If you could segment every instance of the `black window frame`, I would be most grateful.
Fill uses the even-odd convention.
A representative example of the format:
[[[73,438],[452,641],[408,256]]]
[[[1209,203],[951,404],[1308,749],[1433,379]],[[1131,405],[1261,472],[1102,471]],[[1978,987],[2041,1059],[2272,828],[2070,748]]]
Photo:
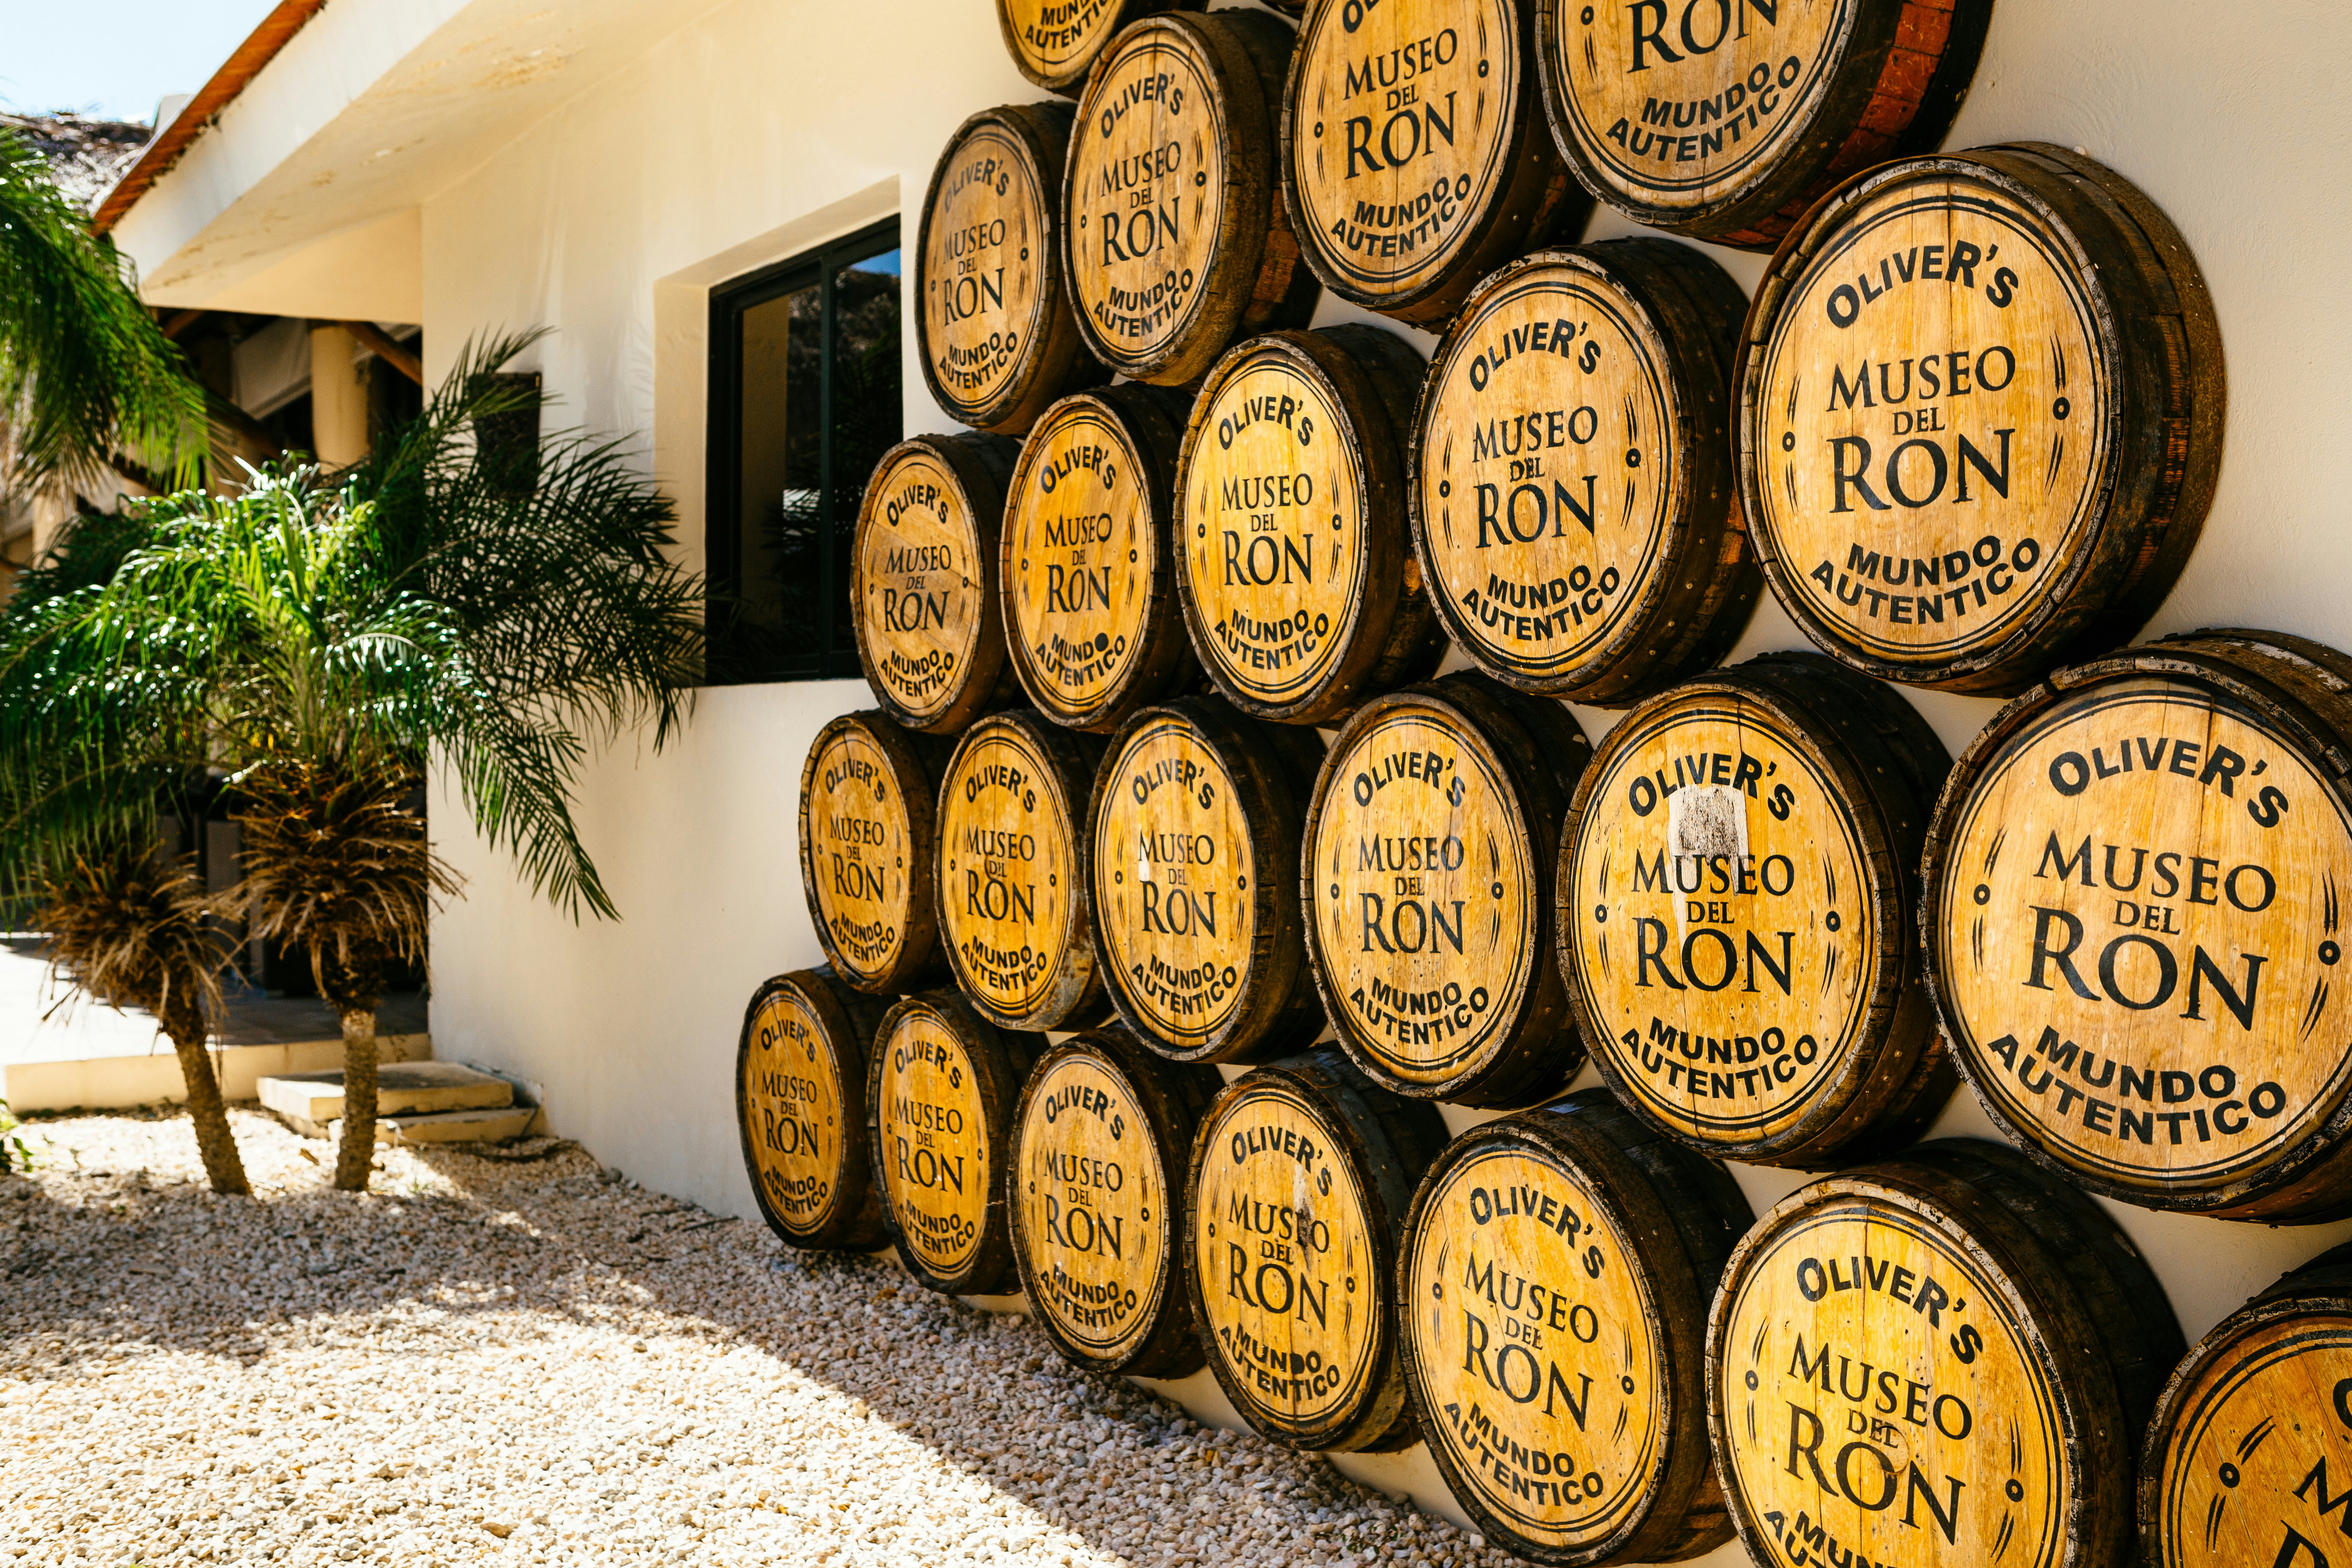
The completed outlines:
[[[710,290],[705,520],[706,576],[710,587],[706,628],[715,656],[711,684],[758,684],[863,677],[854,643],[838,648],[836,616],[848,614],[847,562],[835,559],[844,543],[835,524],[837,500],[835,443],[835,280],[842,269],[899,250],[903,289],[904,264],[900,216],[896,215],[773,264],[729,279]],[[821,331],[818,420],[820,424],[818,547],[819,571],[829,583],[839,574],[844,592],[824,596],[818,653],[789,658],[772,668],[746,668],[729,658],[730,609],[742,582],[741,408],[742,316],[753,308],[811,287],[818,288]]]

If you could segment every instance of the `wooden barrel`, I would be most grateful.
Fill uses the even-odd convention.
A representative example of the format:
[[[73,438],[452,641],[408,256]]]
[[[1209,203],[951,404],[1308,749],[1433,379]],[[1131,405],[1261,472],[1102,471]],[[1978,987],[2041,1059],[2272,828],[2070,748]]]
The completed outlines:
[[[1546,884],[1556,860],[1562,818],[1591,750],[1571,714],[1557,703],[1524,696],[1471,671],[1375,698],[1356,711],[1324,756],[1306,826],[1301,874],[1310,960],[1338,1041],[1372,1079],[1399,1093],[1479,1107],[1535,1104],[1564,1089],[1585,1058],[1553,952],[1555,917]]]
[[[1557,1568],[1683,1560],[1715,1549],[1732,1536],[1709,1454],[1705,1385],[1706,1308],[1730,1250],[1753,1217],[1747,1201],[1721,1165],[1661,1140],[1599,1089],[1469,1130],[1447,1146],[1422,1182],[1410,1214],[1397,1286],[1407,1384],[1429,1449],[1453,1493],[1484,1533],[1523,1558]]]
[[[1939,146],[1971,82],[1990,21],[1993,0],[1851,0],[1836,5],[1785,6],[1766,0],[1649,0],[1625,6],[1587,5],[1581,0],[1535,0],[1539,72],[1552,132],[1586,187],[1624,214],[1656,229],[1744,248],[1769,249],[1835,184],[1874,163],[1930,153]]]
[[[748,1006],[739,1043],[735,1102],[745,1165],[761,1213],[779,1237],[794,1247],[872,1250],[884,1237],[879,1194],[873,1184],[866,1099],[870,1047],[884,1006],[841,984],[829,967],[777,975],[760,986]]]
[[[1018,447],[1002,437],[918,436],[884,454],[866,487],[856,526],[851,589],[860,663],[884,710],[903,725],[935,734],[956,734],[982,712],[1017,702],[1020,689],[1007,657],[996,577],[1006,485]]]
[[[1745,298],[1727,272],[1695,248],[1653,239],[1623,239],[1525,257],[1485,280],[1440,342],[1413,419],[1412,517],[1422,574],[1454,642],[1486,672],[1519,689],[1603,706],[1627,705],[1721,658],[1744,628],[1762,583],[1736,516],[1729,374]]]
[[[997,0],[997,12],[1006,49],[1024,76],[1043,89],[1076,98],[1091,67],[1119,30],[1139,18],[1168,10],[1202,8],[1203,0]]]
[[[2343,1559],[2344,1489],[2352,1443],[2352,1247],[2339,1246],[2284,1276],[2210,1331],[2170,1375],[2151,1422],[2140,1465],[2138,1496],[2141,1561],[2153,1568],[2314,1568]]]
[[[1179,1221],[1191,1149],[1201,1118],[1222,1085],[1214,1068],[1164,1061],[1122,1027],[1078,1035],[1044,1054],[1029,1076],[1016,1107],[1008,1175],[1010,1218],[1015,1260],[1035,1320],[1067,1359],[1094,1372],[1168,1378],[1188,1376],[1204,1365]]]
[[[1042,1034],[998,1029],[952,990],[942,988],[905,997],[889,1010],[877,1028],[867,1091],[870,1142],[887,1231],[906,1269],[930,1289],[965,1295],[997,1294],[1017,1280],[1006,1214],[1004,1179],[1016,1096],[1045,1043]]]
[[[1195,384],[1235,338],[1308,323],[1318,292],[1277,197],[1273,142],[1284,68],[1295,35],[1291,24],[1262,12],[1227,10],[1203,16],[1174,13],[1146,18],[1121,30],[1089,74],[1068,155],[1063,237],[1073,297],[1089,349],[1102,363],[1132,379],[1171,386]]]
[[[2200,272],[2175,227],[2141,193],[2098,163],[2046,144],[2014,144],[1887,165],[1858,177],[1824,200],[1774,256],[1747,320],[1738,385],[1741,505],[1770,586],[1802,631],[1828,652],[1880,679],[1984,694],[2015,694],[2063,659],[2091,657],[2130,640],[2170,589],[2196,542],[2219,471],[2225,393],[2220,337]]]
[[[1249,718],[1218,697],[1204,695],[1140,710],[1121,729],[1097,775],[1088,814],[1093,909],[1111,996],[1127,1023],[1160,1054],[1187,1062],[1259,1060],[1304,1049],[1322,1030],[1325,1019],[1305,952],[1302,916],[1293,879],[1319,752],[1311,733]]]
[[[1144,386],[1118,385],[1067,397],[1043,417],[1024,442],[1009,495],[1000,563],[1008,642],[1016,674],[1039,710],[1060,724],[1108,734],[1135,710],[1196,683],[1199,671],[1181,623],[1172,552],[1173,485],[1185,405],[1179,395]]]
[[[1922,913],[1933,995],[1959,1067],[1997,1125],[2088,1187],[2127,1203],[2275,1223],[2315,1222],[2352,1211],[2352,987],[2337,992],[2352,872],[2352,794],[2342,763],[2352,749],[2352,658],[2285,634],[2209,630],[2063,669],[1996,715],[1957,761],[1929,832]]]
[[[1011,437],[1027,430],[1050,404],[1065,395],[1108,380],[1108,373],[1087,353],[1069,299],[1059,231],[1061,184],[1074,121],[1069,104],[1048,102],[987,109],[965,121],[944,148],[925,195],[919,236],[917,283],[919,355],[926,382],[940,407],[961,423]]]
[[[1554,234],[1573,239],[1590,213],[1591,200],[1570,177],[1544,124],[1534,51],[1532,8],[1515,0],[1346,0],[1315,9],[1303,24],[1285,91],[1281,170],[1285,205],[1316,275],[1337,295],[1401,320],[1433,327],[1449,320],[1481,277]]]
[[[1041,1030],[1092,1024],[1106,1016],[1108,1005],[1094,926],[1085,815],[1104,742],[1050,724],[1029,709],[983,718],[964,734],[945,770],[939,805],[938,903],[941,933],[955,979],[977,1011],[1004,1028]]]
[[[1934,732],[1896,691],[1811,653],[1771,655],[1682,684],[1640,706],[1609,734],[1580,783],[1563,837],[1556,891],[1560,955],[1584,1037],[1611,1088],[1652,1124],[1717,1157],[1815,1169],[1894,1151],[1924,1132],[1958,1085],[1925,989],[1916,912],[1919,853],[1949,759]]]
[[[1204,1116],[1191,1152],[1185,1246],[1192,1261],[1195,1310],[1209,1363],[1231,1404],[1259,1434],[1297,1448],[1328,1451],[1394,1451],[1420,1438],[1405,1390],[1391,1284],[1414,1186],[1446,1139],[1435,1107],[1389,1094],[1364,1078],[1342,1054],[1328,1047],[1255,1069],[1226,1086]]]
[[[939,781],[949,751],[944,742],[901,728],[877,709],[838,716],[819,731],[803,764],[797,823],[803,888],[818,938],[835,973],[849,984],[870,994],[896,994],[945,972],[933,898]]]
[[[2140,1436],[2162,1380],[2184,1345],[2161,1285],[2120,1230],[2091,1199],[2002,1144],[1952,1139],[1916,1146],[1901,1160],[1860,1167],[1801,1188],[1768,1213],[1737,1247],[1712,1306],[1708,1334],[1710,1425],[1719,1477],[1742,1544],[1758,1563],[2001,1563],[2021,1568],[2123,1568],[2133,1549],[2132,1478]]]
[[[1435,674],[1445,639],[1421,588],[1408,538],[1396,525],[1406,495],[1405,435],[1425,362],[1403,339],[1378,328],[1351,324],[1312,332],[1279,331],[1237,344],[1213,369],[1193,405],[1180,464],[1176,542],[1180,595],[1193,647],[1208,674],[1238,708],[1261,717],[1307,724],[1328,722],[1374,692]]]

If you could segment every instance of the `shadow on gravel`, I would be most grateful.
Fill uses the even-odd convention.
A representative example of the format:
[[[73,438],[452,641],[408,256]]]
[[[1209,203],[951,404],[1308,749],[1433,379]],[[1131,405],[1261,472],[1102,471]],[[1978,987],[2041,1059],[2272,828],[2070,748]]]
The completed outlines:
[[[1508,1564],[1454,1530],[1349,1481],[1324,1461],[1243,1435],[1199,1427],[1180,1408],[1133,1384],[1077,1372],[1024,1319],[989,1314],[926,1290],[878,1257],[788,1252],[767,1231],[613,1179],[574,1144],[544,1139],[506,1151],[409,1150],[390,1160],[365,1197],[294,1184],[250,1200],[215,1196],[200,1182],[83,1168],[0,1177],[0,1376],[76,1376],[109,1353],[156,1347],[221,1357],[250,1368],[302,1320],[389,1310],[461,1314],[553,1313],[585,1325],[612,1324],[621,1311],[659,1313],[667,1330],[763,1350],[1101,1550],[1149,1562],[1219,1563],[1328,1552]]]

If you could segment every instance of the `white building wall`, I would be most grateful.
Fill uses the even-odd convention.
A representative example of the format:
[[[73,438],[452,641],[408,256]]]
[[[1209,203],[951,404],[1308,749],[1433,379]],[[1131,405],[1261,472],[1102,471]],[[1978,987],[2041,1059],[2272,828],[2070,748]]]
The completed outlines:
[[[470,332],[544,322],[559,329],[535,353],[569,421],[651,435],[650,465],[680,502],[685,556],[700,563],[705,292],[710,284],[897,211],[913,245],[915,207],[945,136],[977,108],[1041,97],[1012,70],[986,0],[866,0],[856,5],[735,0],[684,26],[625,72],[533,127],[425,207],[425,323],[436,375]],[[2352,360],[2352,153],[2334,127],[2348,106],[2338,63],[2352,56],[2352,8],[2332,0],[2282,0],[2255,9],[2167,0],[2000,0],[1976,88],[1948,145],[2034,138],[2081,147],[2141,184],[2179,226],[2207,271],[2226,342],[2231,387],[2227,459],[2201,546],[2148,635],[2221,623],[2282,627],[2352,649],[2352,533],[2341,498],[2352,488],[2352,451],[2329,369]],[[516,886],[504,860],[465,837],[454,801],[436,807],[445,850],[467,877],[467,895],[436,922],[433,1024],[438,1054],[508,1070],[540,1087],[552,1125],[651,1185],[733,1215],[754,1214],[731,1120],[731,1062],[741,1008],[761,978],[820,959],[798,883],[793,819],[802,756],[826,717],[871,701],[859,681],[711,690],[683,741],[659,758],[627,740],[601,755],[583,782],[581,821],[625,920],[576,927]],[[2280,1230],[2114,1209],[2155,1264],[2190,1340],[2287,1267],[2352,1234],[2352,1225]],[[1990,700],[1911,694],[1956,752],[1997,707]],[[1349,1467],[1444,1507],[1425,1457]],[[1768,598],[1734,657],[1803,644]],[[923,391],[908,333],[907,429],[950,428]],[[1993,1135],[1965,1089],[1936,1131]],[[1782,1172],[1738,1170],[1759,1209],[1799,1183]],[[1180,1392],[1204,1411],[1219,1404],[1204,1373]],[[1751,286],[1762,258],[1717,252]],[[1613,716],[1578,710],[1596,742]],[[1605,215],[1589,237],[1632,231]],[[1741,1562],[1736,1544],[1706,1561]]]

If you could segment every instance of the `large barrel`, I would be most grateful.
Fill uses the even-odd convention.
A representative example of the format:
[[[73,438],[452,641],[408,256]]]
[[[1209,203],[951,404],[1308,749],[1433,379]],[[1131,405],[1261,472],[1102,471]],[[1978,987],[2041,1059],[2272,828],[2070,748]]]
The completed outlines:
[[[1306,955],[1301,914],[1293,879],[1318,754],[1311,733],[1252,719],[1218,697],[1203,695],[1139,711],[1118,733],[1096,777],[1089,814],[1092,900],[1111,995],[1121,1015],[1155,1050],[1183,1062],[1255,1060],[1301,1050],[1322,1031],[1323,1015]]]
[[[1532,8],[1517,0],[1387,0],[1319,6],[1304,22],[1286,87],[1281,167],[1285,201],[1311,265],[1327,288],[1349,300],[1408,321],[1434,326],[1449,319],[1481,276],[1558,230],[1580,231],[1591,205],[1561,161],[1543,121]]]
[[[1753,1215],[1722,1166],[1658,1137],[1599,1089],[1469,1130],[1445,1148],[1421,1184],[1410,1214],[1397,1287],[1407,1383],[1425,1440],[1451,1490],[1485,1533],[1524,1558],[1556,1568],[1681,1560],[1710,1551],[1731,1538],[1707,1441],[1705,1316],[1727,1258]]]
[[[1816,1168],[1893,1151],[1918,1137],[1958,1085],[1925,989],[1916,912],[1919,853],[1949,759],[1934,732],[1898,693],[1815,654],[1771,655],[1682,684],[1640,706],[1608,735],[1579,785],[1564,834],[1556,892],[1561,957],[1585,1039],[1610,1086],[1651,1123],[1718,1158]]]
[[[1179,395],[1155,388],[1123,384],[1072,396],[1056,405],[1030,432],[1013,479],[1000,546],[1007,639],[1017,676],[1040,710],[1058,723],[1098,732],[1112,731],[1131,712],[1197,681],[1197,666],[1182,626],[1172,550],[1173,486],[1186,404]]]
[[[1828,652],[1878,678],[1979,694],[2015,694],[2064,659],[2091,657],[2130,640],[2170,589],[2198,539],[2220,468],[2225,387],[2220,338],[2203,279],[2178,230],[2144,195],[2104,165],[2052,145],[2017,143],[1874,168],[1824,199],[1773,258],[1747,320],[1738,385],[1741,505],[1770,586],[1803,632]]]
[[[1398,335],[1352,323],[1313,332],[1280,331],[1237,344],[1213,370],[1192,410],[1177,481],[1179,584],[1191,640],[1206,671],[1238,708],[1262,717],[1305,724],[1328,721],[1374,692],[1434,674],[1445,647],[1398,519],[1406,503],[1405,437],[1425,362]]]
[[[949,750],[945,742],[900,727],[879,710],[840,715],[819,731],[803,764],[797,818],[803,889],[818,938],[837,976],[870,994],[896,994],[944,972],[934,896],[939,782]]]
[[[1139,21],[1121,31],[1095,64],[1081,100],[1066,175],[1064,242],[1073,297],[1088,346],[1102,363],[1133,379],[1173,386],[1196,383],[1234,338],[1308,323],[1318,293],[1276,195],[1274,142],[1284,66],[1295,36],[1291,24],[1262,12],[1226,10],[1202,16],[1171,13]]]
[[[1762,583],[1736,516],[1729,378],[1745,299],[1727,273],[1696,249],[1660,240],[1623,239],[1527,256],[1482,282],[1439,344],[1414,416],[1412,517],[1423,576],[1454,642],[1486,672],[1519,689],[1608,707],[1630,703],[1717,661],[1743,630]]]
[[[2140,1560],[2153,1568],[2315,1568],[2343,1560],[2347,1470],[2352,1470],[2352,1247],[2337,1247],[2284,1276],[2210,1331],[2171,1374],[2149,1426],[2139,1471]]]
[[[1017,68],[1038,87],[1075,98],[1089,69],[1119,30],[1139,17],[1168,10],[1202,8],[1206,0],[996,0],[1003,42]]]
[[[905,997],[889,1010],[877,1027],[867,1089],[870,1144],[887,1234],[907,1270],[930,1289],[957,1294],[993,1294],[1016,1282],[1005,1205],[1005,1177],[1015,1100],[1045,1043],[1043,1035],[996,1028],[953,990],[939,989]]]
[[[1010,1222],[1020,1278],[1037,1321],[1066,1358],[1091,1371],[1167,1378],[1186,1376],[1203,1366],[1180,1220],[1191,1149],[1199,1121],[1222,1084],[1213,1068],[1161,1060],[1122,1027],[1078,1035],[1043,1055],[1026,1081],[1015,1111],[1008,1173]]]
[[[1719,1477],[1742,1542],[1757,1563],[1870,1563],[1894,1568],[2002,1563],[2021,1568],[2123,1568],[2133,1549],[2132,1479],[2139,1440],[2164,1376],[2184,1349],[2179,1330],[2158,1279],[2095,1202],[2002,1144],[1954,1139],[1914,1147],[1902,1160],[1859,1167],[1800,1189],[1767,1214],[1736,1248],[1712,1307],[1708,1335],[1709,1418]]]
[[[856,526],[851,589],[860,663],[885,711],[904,725],[936,734],[956,734],[980,713],[1018,700],[1019,686],[1007,658],[997,576],[1006,484],[1018,451],[1014,442],[985,435],[925,436],[906,441],[884,454],[866,487]]]
[[[1018,710],[984,718],[965,733],[945,770],[939,808],[938,900],[941,934],[957,983],[980,1013],[1007,1029],[1044,1030],[1091,1024],[1104,1017],[1107,1003],[1094,925],[1086,829],[1086,810],[1104,747],[1102,740],[1052,725],[1030,710]]]
[[[1191,1153],[1185,1247],[1192,1263],[1195,1310],[1210,1365],[1234,1407],[1262,1435],[1300,1449],[1389,1452],[1410,1446],[1419,1436],[1405,1390],[1391,1287],[1413,1188],[1446,1140],[1436,1108],[1383,1092],[1337,1050],[1326,1047],[1255,1069],[1226,1086],[1202,1120]]]
[[[1957,761],[1933,819],[1921,910],[1935,999],[1961,1069],[1997,1125],[2088,1187],[2127,1203],[2273,1223],[2309,1222],[2352,1214],[2352,990],[2336,992],[2352,871],[2352,794],[2342,771],[2352,740],[2352,658],[2284,633],[2211,631],[2157,643],[2061,671],[2000,711]]]
[[[1536,1103],[1563,1089],[1585,1058],[1554,952],[1554,911],[1549,886],[1566,809],[1591,749],[1572,716],[1559,704],[1521,695],[1482,675],[1465,671],[1372,700],[1352,716],[1324,756],[1307,824],[1300,871],[1310,959],[1338,1040],[1372,1079],[1399,1093],[1471,1105],[1513,1107]]]
[[[919,354],[925,380],[940,407],[962,423],[1009,436],[1024,432],[1054,400],[1109,377],[1087,353],[1071,304],[1060,234],[1061,189],[1074,119],[1070,105],[1048,102],[987,109],[963,121],[943,150],[925,194],[919,234],[917,282]]]
[[[884,1005],[842,984],[828,967],[779,974],[760,986],[748,1006],[740,1039],[736,1079],[737,1115],[745,1166],[761,1214],[778,1237],[794,1247],[871,1250],[884,1239],[879,1194],[872,1179],[866,1099],[870,1048]]]
[[[1535,0],[1540,74],[1552,132],[1584,184],[1601,199],[1649,226],[1729,246],[1769,250],[1833,184],[1872,164],[1932,153],[1941,142],[1972,79],[1993,9],[1992,0],[1846,0],[1842,5],[1785,5],[1768,0],[1655,0],[1614,7],[1573,0]]]

